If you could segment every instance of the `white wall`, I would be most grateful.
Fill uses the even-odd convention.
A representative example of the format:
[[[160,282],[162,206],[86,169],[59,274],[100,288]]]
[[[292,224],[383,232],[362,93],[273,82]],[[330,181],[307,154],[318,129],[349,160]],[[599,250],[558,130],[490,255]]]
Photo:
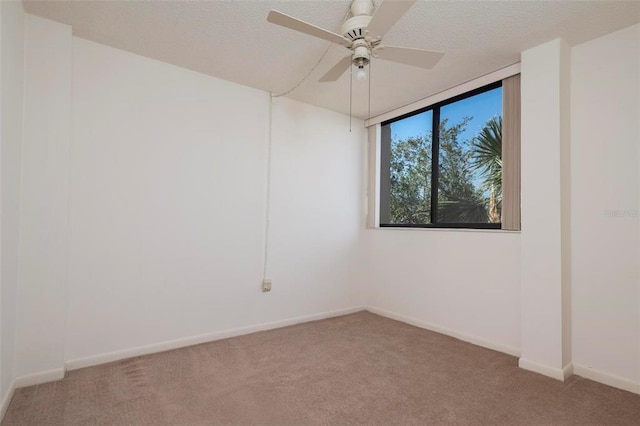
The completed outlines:
[[[14,376],[15,326],[16,322],[16,297],[18,278],[18,256],[20,196],[21,150],[23,116],[24,30],[24,14],[21,2],[10,2],[2,1],[0,5],[0,22],[1,58],[0,81],[1,117],[0,122],[1,168],[1,217],[0,227],[1,231],[0,322],[0,398],[3,402],[2,410],[11,394],[11,386]]]
[[[38,372],[51,379],[63,376],[63,342],[59,339],[64,333],[65,305],[68,259],[68,199],[70,130],[71,52],[71,27],[27,15],[25,31],[25,67],[24,118],[20,238],[20,260],[17,317],[16,360],[16,375],[22,377],[20,385],[31,384],[29,374]]]
[[[573,284],[573,358],[576,365],[583,368],[582,375],[602,373],[620,379],[631,389],[633,382],[640,393],[640,300],[638,200],[639,185],[640,101],[640,24],[572,48],[572,83],[572,194]]]
[[[71,165],[71,243],[68,323],[65,360],[75,367],[117,356],[117,352],[198,336],[209,336],[226,330],[360,306],[364,303],[352,282],[361,269],[357,253],[362,212],[360,208],[362,131],[348,132],[348,117],[289,100],[274,100],[273,112],[272,179],[268,276],[274,281],[272,293],[261,293],[264,240],[269,94],[79,39],[73,38],[73,145]]]
[[[410,230],[378,229],[367,231],[366,242],[369,253],[369,272],[366,283],[367,303],[374,311],[432,329],[442,331],[472,342],[517,355],[520,347],[520,237],[518,233],[494,231],[442,230]]]
[[[569,285],[563,272],[569,260],[565,255],[571,252],[565,244],[568,235],[563,227],[563,207],[568,207],[563,198],[567,183],[563,171],[568,164],[566,145],[570,143],[568,132],[569,120],[568,102],[569,94],[569,47],[561,40],[557,39],[523,52],[521,60],[521,135],[521,194],[522,198],[521,265],[521,353],[519,366],[561,379],[565,376],[564,369],[571,360],[565,352],[569,338],[564,319],[568,317],[565,311],[568,307],[567,293],[562,290]]]
[[[364,191],[363,169],[364,129],[362,121],[354,120],[351,133],[349,129],[349,120],[346,116],[283,98],[276,98],[273,104],[273,118],[272,181],[268,275],[274,279],[274,303],[268,306],[270,318],[281,316],[295,316],[314,311],[364,305],[364,296],[360,286],[364,260],[361,237],[364,212],[362,195]]]

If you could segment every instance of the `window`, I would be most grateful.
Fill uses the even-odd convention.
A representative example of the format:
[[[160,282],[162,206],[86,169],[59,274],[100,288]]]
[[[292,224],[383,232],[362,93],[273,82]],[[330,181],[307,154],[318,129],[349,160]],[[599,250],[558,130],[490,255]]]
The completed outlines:
[[[503,153],[502,140],[503,89],[501,80],[492,84],[386,122],[381,122],[380,135],[379,217],[381,227],[432,227],[501,229],[502,225],[502,184],[503,180],[502,159]]]

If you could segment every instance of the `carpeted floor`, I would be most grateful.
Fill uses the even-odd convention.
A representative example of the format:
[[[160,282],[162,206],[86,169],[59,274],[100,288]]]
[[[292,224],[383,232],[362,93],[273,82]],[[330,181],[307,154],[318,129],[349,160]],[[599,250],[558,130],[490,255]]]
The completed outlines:
[[[519,369],[516,358],[365,312],[254,334],[69,372],[64,380],[17,390],[1,425],[244,425],[257,424],[280,425],[454,425],[548,425],[552,424],[593,425],[640,425],[640,396],[574,376],[564,383]]]

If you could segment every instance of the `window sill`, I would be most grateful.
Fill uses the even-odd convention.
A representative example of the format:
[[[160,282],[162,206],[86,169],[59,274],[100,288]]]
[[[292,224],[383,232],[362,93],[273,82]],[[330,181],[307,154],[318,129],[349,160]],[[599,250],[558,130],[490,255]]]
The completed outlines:
[[[419,227],[383,227],[378,226],[374,227],[367,227],[366,230],[380,231],[378,230],[387,231],[399,231],[404,232],[408,231],[429,232],[444,232],[483,233],[506,234],[520,234],[521,230],[490,229],[466,228],[453,228]]]

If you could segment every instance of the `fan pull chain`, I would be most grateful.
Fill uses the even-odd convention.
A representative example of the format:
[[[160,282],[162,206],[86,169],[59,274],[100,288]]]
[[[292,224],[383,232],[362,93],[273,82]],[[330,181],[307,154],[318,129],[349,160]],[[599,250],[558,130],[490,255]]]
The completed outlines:
[[[350,82],[349,103],[349,132],[353,131],[352,130],[352,96],[353,76],[353,67],[354,66],[350,65]]]
[[[371,89],[372,69],[372,61],[370,61],[369,64],[369,69],[368,88],[368,119],[372,118],[371,117]]]

